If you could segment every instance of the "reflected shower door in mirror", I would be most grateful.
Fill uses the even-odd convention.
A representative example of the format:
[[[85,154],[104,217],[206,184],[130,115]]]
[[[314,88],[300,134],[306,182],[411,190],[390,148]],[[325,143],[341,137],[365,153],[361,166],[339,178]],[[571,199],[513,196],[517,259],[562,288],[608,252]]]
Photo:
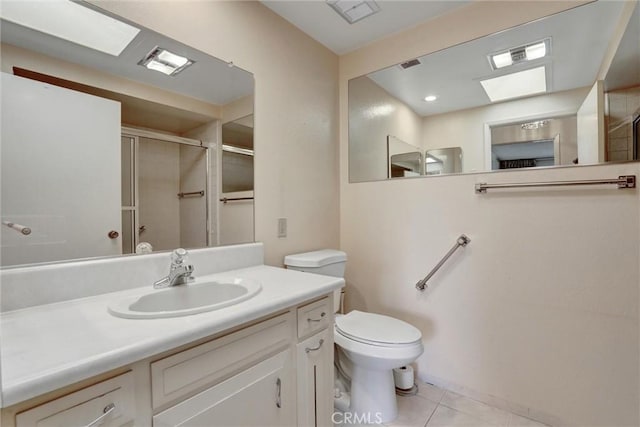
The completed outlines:
[[[389,170],[387,135],[393,135],[424,152],[456,146],[464,152],[463,168],[447,172],[438,168],[437,155],[425,158],[427,175],[446,173],[466,173],[525,167],[559,166],[633,160],[633,121],[640,113],[640,9],[637,1],[604,1],[600,0],[573,8],[557,14],[423,56],[348,81],[349,136],[349,182],[373,181],[394,177]],[[504,7],[518,7],[515,1]]]
[[[125,129],[122,138],[122,245],[124,254],[135,253],[139,244],[149,244],[153,250],[170,250],[179,247],[195,248],[207,246],[208,193],[207,189],[208,175],[208,148],[200,146],[199,141],[183,138],[177,139],[158,133],[145,132],[145,136],[136,136],[136,129]]]
[[[70,5],[113,18],[125,27],[130,39],[122,44],[122,51],[105,53],[20,25],[23,2],[12,2],[11,7],[1,10],[2,124],[1,216],[4,224],[0,230],[2,266],[58,261],[91,257],[131,254],[139,243],[148,242],[156,250],[168,250],[180,246],[188,248],[253,241],[253,203],[243,211],[242,223],[223,220],[219,200],[225,196],[221,172],[223,153],[222,126],[250,116],[252,135],[254,79],[251,73],[83,2]],[[240,181],[253,196],[253,175],[252,171],[243,174]],[[24,234],[19,227],[29,228],[30,234]],[[50,12],[54,13],[57,7],[52,2]],[[227,234],[226,225],[234,231]]]

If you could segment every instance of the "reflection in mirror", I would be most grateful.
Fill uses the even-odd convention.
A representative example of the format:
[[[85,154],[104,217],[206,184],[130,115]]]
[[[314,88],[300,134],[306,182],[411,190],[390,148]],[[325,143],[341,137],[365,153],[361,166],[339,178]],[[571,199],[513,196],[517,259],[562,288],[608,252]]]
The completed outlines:
[[[462,172],[462,151],[460,147],[452,147],[448,148],[427,150],[425,156],[425,165],[426,175],[437,175],[457,173]]]
[[[407,143],[392,135],[387,135],[388,167],[388,177],[393,178],[415,176],[423,175],[422,160],[422,155],[419,148]]]
[[[384,169],[386,135],[391,134],[416,146],[422,152],[454,146],[460,147],[466,156],[460,172],[477,172],[516,167],[562,166],[634,159],[633,123],[640,113],[640,9],[637,1],[616,2],[596,1],[542,19],[420,57],[408,67],[396,65],[350,80],[348,87],[349,127],[349,182],[380,180],[390,176]],[[438,170],[434,161],[434,168],[427,167],[427,176]]]
[[[422,155],[418,152],[414,152],[412,153],[407,153],[397,154],[390,156],[390,177],[393,178],[418,176],[423,175],[422,170]]]
[[[491,140],[492,170],[528,167],[536,167],[560,165],[569,165],[577,163],[578,154],[577,133],[577,116],[571,116],[552,118],[523,123],[510,124],[506,125],[491,126]]]
[[[250,197],[241,217],[225,214],[222,199],[228,190],[222,181],[223,149],[223,125],[236,126],[250,134],[251,148],[232,143],[241,150],[253,150],[253,77],[250,73],[154,32],[111,15],[85,3],[73,3],[73,7],[86,8],[112,17],[127,26],[131,38],[122,45],[122,51],[106,53],[20,25],[21,2],[11,2],[11,6],[1,10],[2,124],[1,207],[2,221],[14,224],[13,228],[3,225],[0,232],[2,266],[134,253],[139,245],[156,250],[167,250],[180,246],[188,248],[253,241],[253,160],[240,162],[242,174],[231,173]],[[187,58],[192,64],[171,66],[161,48]],[[18,231],[20,225],[31,229],[28,235]],[[47,5],[53,15],[57,4],[53,2]],[[160,54],[154,61],[151,54]]]
[[[222,191],[227,197],[231,196],[227,193],[246,191],[253,191],[253,114],[222,125]]]
[[[183,138],[174,138],[160,133],[142,132],[132,128],[123,127],[122,142],[122,212],[123,216],[122,237],[123,254],[135,253],[139,244],[148,244],[154,250],[169,250],[179,247],[193,248],[207,246],[207,223],[208,211],[207,196],[208,169],[207,164],[208,148],[200,146],[200,141]]]
[[[249,115],[222,125],[221,187],[222,191],[220,210],[220,244],[226,244],[244,242],[249,242],[253,240],[253,205],[254,171],[253,116]]]

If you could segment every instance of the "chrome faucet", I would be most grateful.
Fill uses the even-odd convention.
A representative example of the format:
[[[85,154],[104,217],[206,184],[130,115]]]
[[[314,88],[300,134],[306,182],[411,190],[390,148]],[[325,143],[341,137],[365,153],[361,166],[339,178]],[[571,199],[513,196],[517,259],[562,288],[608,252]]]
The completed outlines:
[[[194,270],[193,265],[185,263],[188,253],[185,249],[179,248],[172,252],[171,257],[171,264],[168,276],[167,276],[157,281],[152,286],[157,289],[185,284],[195,279],[191,275]]]

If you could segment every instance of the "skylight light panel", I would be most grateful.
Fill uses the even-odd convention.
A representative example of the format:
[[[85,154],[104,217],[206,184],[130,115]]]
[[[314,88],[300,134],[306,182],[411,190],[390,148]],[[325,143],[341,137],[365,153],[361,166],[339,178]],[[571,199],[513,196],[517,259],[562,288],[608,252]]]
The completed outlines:
[[[495,102],[510,99],[522,97],[547,92],[545,66],[539,67],[480,81],[481,84],[491,102]]]

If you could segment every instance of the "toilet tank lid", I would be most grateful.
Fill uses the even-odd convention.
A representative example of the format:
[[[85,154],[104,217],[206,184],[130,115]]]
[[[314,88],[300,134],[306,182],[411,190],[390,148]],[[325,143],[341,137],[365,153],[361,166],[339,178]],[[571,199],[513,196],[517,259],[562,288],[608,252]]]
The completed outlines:
[[[286,266],[299,267],[320,267],[340,262],[346,262],[346,253],[342,251],[330,249],[316,251],[296,254],[294,254],[285,256],[284,263]]]

